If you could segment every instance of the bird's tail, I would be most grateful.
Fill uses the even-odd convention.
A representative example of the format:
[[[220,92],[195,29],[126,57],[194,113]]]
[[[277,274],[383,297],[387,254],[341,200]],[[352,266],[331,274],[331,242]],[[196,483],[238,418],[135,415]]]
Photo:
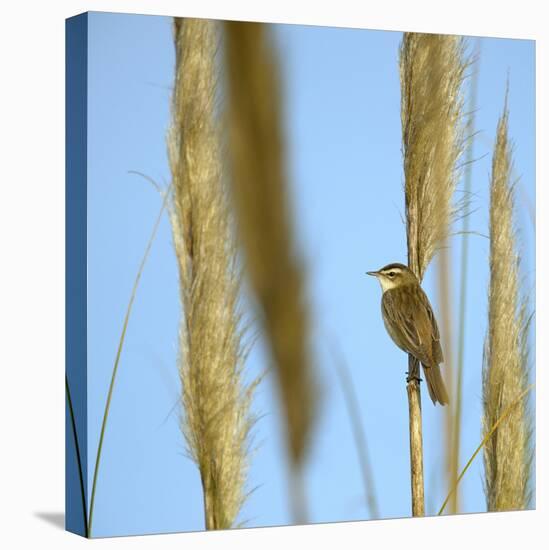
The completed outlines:
[[[443,406],[448,404],[449,402],[448,394],[441,373],[440,365],[428,366],[422,364],[429,394],[434,404],[438,402]]]

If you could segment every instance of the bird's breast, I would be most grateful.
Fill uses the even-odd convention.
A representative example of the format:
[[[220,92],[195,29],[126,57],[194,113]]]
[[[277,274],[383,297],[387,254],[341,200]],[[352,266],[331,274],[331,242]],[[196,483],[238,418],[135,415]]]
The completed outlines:
[[[408,351],[404,342],[401,336],[401,331],[396,327],[393,319],[387,313],[386,308],[382,301],[381,309],[383,321],[387,332],[395,344],[401,349],[406,352]]]

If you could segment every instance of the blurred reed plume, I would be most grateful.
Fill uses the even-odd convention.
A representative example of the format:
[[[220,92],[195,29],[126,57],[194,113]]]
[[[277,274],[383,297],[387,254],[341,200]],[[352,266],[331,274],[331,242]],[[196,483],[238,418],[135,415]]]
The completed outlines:
[[[464,43],[461,37],[430,34],[405,33],[400,48],[401,110],[405,183],[405,200],[408,264],[421,281],[428,266],[437,249],[444,244],[455,207],[451,202],[459,176],[457,163],[464,149],[462,84],[467,63],[464,53]],[[409,374],[407,387],[409,403],[412,498],[412,512],[414,516],[424,514],[423,452],[419,379],[419,365],[413,357],[409,356]]]
[[[240,281],[225,192],[222,185],[218,129],[214,114],[214,104],[216,73],[215,56],[218,40],[218,30],[214,22],[206,20],[175,18],[174,28],[176,69],[172,109],[172,122],[168,137],[168,146],[173,188],[171,218],[175,251],[178,265],[183,318],[180,329],[180,345],[179,368],[181,382],[183,411],[182,426],[189,454],[199,468],[203,490],[206,529],[223,529],[232,527],[246,496],[245,489],[249,457],[249,436],[254,420],[250,412],[250,404],[257,380],[248,385],[244,383],[243,366],[246,353],[238,303]]]
[[[294,244],[286,173],[278,64],[264,24],[236,22],[225,22],[229,104],[228,108],[229,147],[234,199],[241,237],[244,247],[249,278],[259,306],[274,362],[282,408],[285,413],[289,455],[295,476],[292,483],[294,516],[296,523],[305,521],[304,499],[303,490],[298,488],[302,480],[299,472],[304,460],[314,418],[316,395],[308,348],[309,328],[309,316],[304,297],[305,275]]]
[[[525,317],[525,305],[520,303],[518,276],[518,259],[513,221],[514,187],[511,181],[512,161],[512,148],[508,136],[508,112],[506,99],[503,113],[498,123],[495,148],[493,153],[490,192],[490,261],[489,322],[483,372],[483,432],[487,433],[504,411],[528,386],[527,352],[527,323]],[[499,427],[484,447],[485,489],[488,511],[525,509],[530,501],[529,486],[533,453],[531,446],[532,423],[526,400],[521,400],[506,420]]]

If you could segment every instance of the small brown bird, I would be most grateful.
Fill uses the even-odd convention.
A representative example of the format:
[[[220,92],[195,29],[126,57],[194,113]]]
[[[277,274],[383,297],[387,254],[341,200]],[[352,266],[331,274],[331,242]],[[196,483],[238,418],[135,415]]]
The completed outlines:
[[[367,272],[368,275],[375,276],[380,283],[383,292],[381,304],[383,320],[387,331],[397,346],[417,359],[422,364],[430,397],[434,404],[439,403],[444,406],[449,403],[448,395],[439,366],[444,360],[440,342],[440,337],[437,323],[427,296],[422,289],[416,276],[407,266],[399,263],[392,263],[376,271]]]

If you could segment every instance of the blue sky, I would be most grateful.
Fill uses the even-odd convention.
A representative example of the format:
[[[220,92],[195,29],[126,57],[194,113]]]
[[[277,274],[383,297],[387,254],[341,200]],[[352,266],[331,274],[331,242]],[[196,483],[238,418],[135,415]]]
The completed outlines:
[[[387,337],[379,312],[380,288],[364,272],[394,261],[406,261],[400,119],[400,92],[397,60],[401,33],[273,24],[273,35],[280,55],[285,97],[285,124],[295,227],[308,268],[308,298],[314,321],[311,343],[323,398],[305,475],[311,522],[368,519],[361,492],[362,482],[352,433],[334,365],[334,350],[339,349],[350,369],[360,403],[382,518],[410,515],[407,415],[405,384],[406,357]],[[132,284],[162,199],[152,186],[128,171],[137,170],[162,183],[170,181],[165,144],[174,61],[170,18],[93,12],[89,18],[88,266],[88,456],[90,485],[101,420],[116,349]],[[94,515],[94,536],[199,530],[203,528],[202,496],[197,468],[186,456],[178,417],[177,334],[180,315],[177,274],[168,219],[164,219],[145,270],[128,330],[106,434]],[[521,178],[517,190],[517,225],[525,290],[535,304],[534,226],[528,210],[535,204],[534,42],[521,40],[481,39],[476,127],[479,132],[474,149],[472,230],[487,235],[490,159],[496,125],[503,106],[506,78],[510,77],[510,134],[515,143],[515,167]],[[267,378],[257,392],[253,410],[263,415],[254,434],[258,447],[251,464],[249,488],[256,488],[238,518],[249,526],[281,525],[290,522],[287,497],[287,469],[274,380]],[[488,239],[474,234],[470,238],[469,287],[464,382],[462,464],[468,459],[480,437],[482,348],[486,325],[488,266]],[[444,498],[444,414],[423,395],[426,498],[428,512],[435,513]],[[480,456],[461,484],[463,512],[485,511]],[[247,366],[250,377],[263,370],[268,360],[261,339],[252,350]],[[435,263],[425,277],[424,286],[438,312]],[[451,239],[456,284],[461,237]]]

